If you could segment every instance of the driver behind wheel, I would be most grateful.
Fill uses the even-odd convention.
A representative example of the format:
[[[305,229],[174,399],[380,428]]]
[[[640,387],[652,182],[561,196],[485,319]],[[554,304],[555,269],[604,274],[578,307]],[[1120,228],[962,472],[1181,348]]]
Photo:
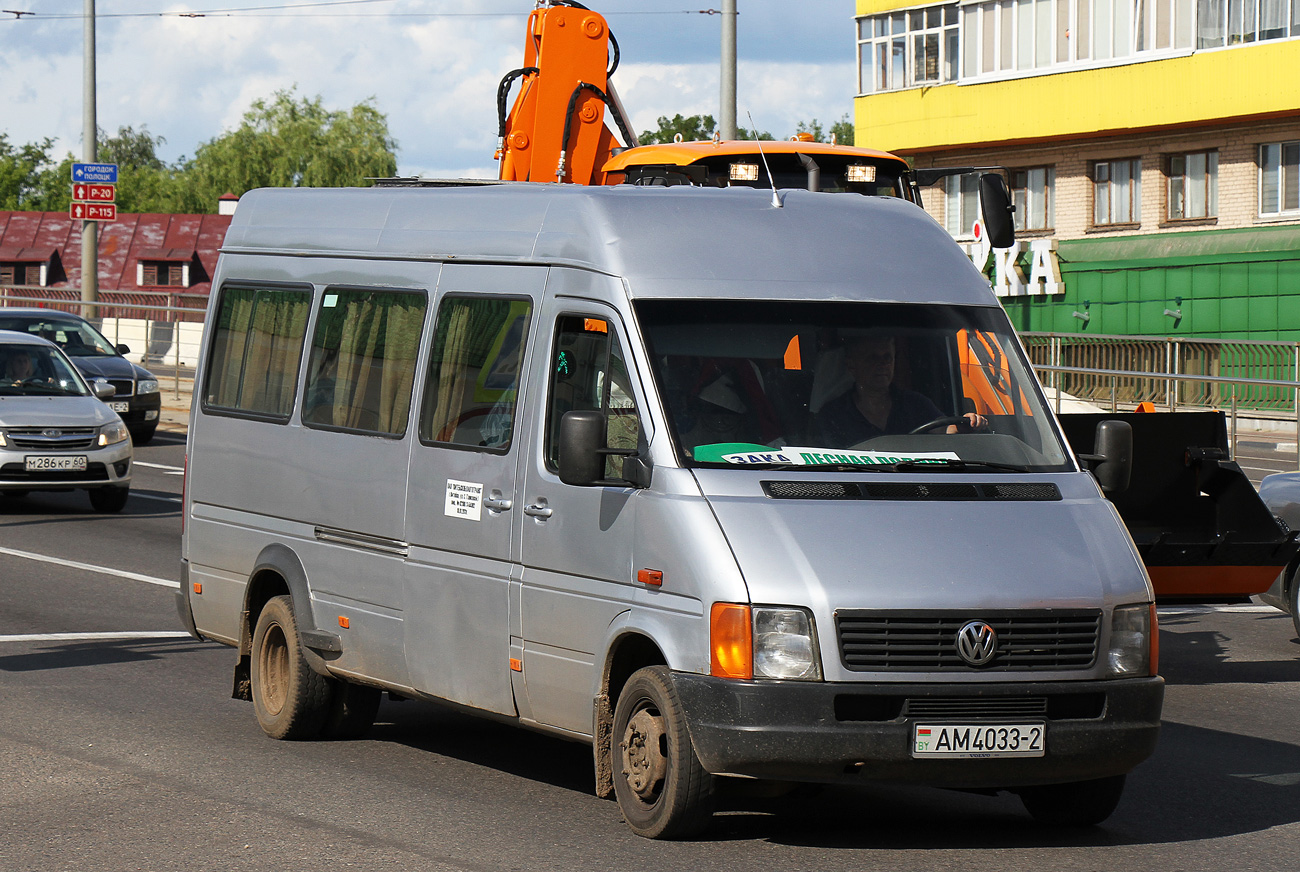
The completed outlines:
[[[20,349],[12,349],[8,351],[5,363],[4,383],[15,386],[20,385],[26,380],[34,377],[35,369],[31,356],[27,351]]]
[[[854,385],[842,395],[826,403],[813,419],[818,443],[829,447],[850,448],[877,436],[908,433],[928,423],[943,418],[944,414],[927,395],[894,384],[897,341],[894,336],[880,333],[848,339],[844,347],[844,364]],[[987,419],[971,411],[965,414],[966,424],[948,423],[945,433],[956,433],[960,429],[982,429],[987,427]]]

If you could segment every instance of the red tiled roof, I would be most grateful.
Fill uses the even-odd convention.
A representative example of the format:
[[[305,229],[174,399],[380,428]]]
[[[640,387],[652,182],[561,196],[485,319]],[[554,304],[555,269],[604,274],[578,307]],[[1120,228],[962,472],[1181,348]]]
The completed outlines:
[[[119,214],[118,221],[100,223],[98,285],[102,291],[136,291],[136,263],[140,260],[162,260],[179,251],[186,261],[196,253],[208,277],[215,272],[217,255],[231,220],[229,215]],[[80,287],[82,222],[60,212],[17,212],[0,210],[0,250],[33,249],[47,253],[58,251],[66,278],[51,287]],[[210,281],[193,284],[186,292],[204,294],[210,292]]]

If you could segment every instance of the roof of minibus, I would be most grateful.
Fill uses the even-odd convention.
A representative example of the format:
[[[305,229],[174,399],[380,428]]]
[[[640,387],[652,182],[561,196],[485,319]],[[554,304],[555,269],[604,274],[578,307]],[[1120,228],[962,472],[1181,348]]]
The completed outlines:
[[[997,305],[988,283],[946,232],[920,208],[899,198],[784,190],[777,209],[771,190],[634,186],[589,187],[570,185],[516,183],[435,187],[309,188],[259,189],[242,196],[225,241],[223,253],[350,256],[577,265],[624,278],[630,295],[641,298],[794,299],[855,300]]]

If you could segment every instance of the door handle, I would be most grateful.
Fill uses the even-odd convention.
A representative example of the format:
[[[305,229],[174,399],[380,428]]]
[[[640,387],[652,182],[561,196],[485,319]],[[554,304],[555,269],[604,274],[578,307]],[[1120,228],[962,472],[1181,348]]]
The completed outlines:
[[[534,504],[525,506],[523,511],[527,516],[543,519],[549,518],[552,514],[552,508],[544,504]]]
[[[496,512],[502,512],[510,510],[513,504],[512,500],[497,497],[493,497],[484,500],[483,504],[489,511]]]

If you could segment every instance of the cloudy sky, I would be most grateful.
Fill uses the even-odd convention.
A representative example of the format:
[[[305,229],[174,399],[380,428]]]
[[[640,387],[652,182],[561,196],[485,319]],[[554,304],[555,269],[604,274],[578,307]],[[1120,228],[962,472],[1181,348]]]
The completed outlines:
[[[521,65],[529,0],[285,0],[97,0],[98,123],[107,132],[128,125],[166,138],[159,155],[171,162],[237,124],[253,100],[296,85],[300,96],[321,96],[328,108],[343,109],[372,96],[398,143],[399,174],[438,177],[495,176],[496,87],[504,73]],[[783,138],[801,121],[819,119],[826,127],[851,111],[855,88],[853,0],[738,0],[738,119]],[[721,0],[585,0],[585,4],[606,16],[621,48],[622,62],[613,79],[637,133],[654,127],[658,115],[718,114],[720,16],[699,11],[722,6]],[[12,146],[54,136],[58,154],[82,152],[83,0],[11,0],[3,5],[34,14],[0,16],[0,129]]]

